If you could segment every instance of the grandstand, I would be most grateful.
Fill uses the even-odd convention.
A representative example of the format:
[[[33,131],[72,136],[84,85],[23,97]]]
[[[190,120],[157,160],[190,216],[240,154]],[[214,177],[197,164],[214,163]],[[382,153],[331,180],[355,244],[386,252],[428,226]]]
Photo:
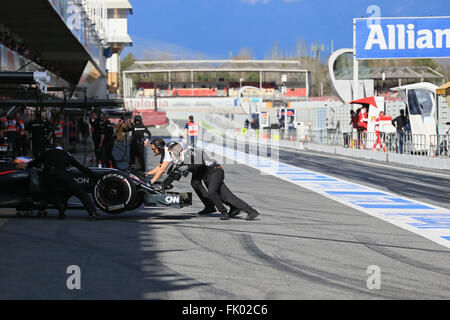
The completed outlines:
[[[258,97],[267,101],[277,99],[280,95],[293,100],[307,100],[309,95],[309,71],[304,69],[299,61],[293,60],[178,60],[174,61],[136,61],[133,65],[123,72],[124,94],[125,98],[146,97],[173,97],[237,97],[241,87],[255,87],[246,91],[246,95]],[[287,82],[282,82],[282,75],[287,75]]]

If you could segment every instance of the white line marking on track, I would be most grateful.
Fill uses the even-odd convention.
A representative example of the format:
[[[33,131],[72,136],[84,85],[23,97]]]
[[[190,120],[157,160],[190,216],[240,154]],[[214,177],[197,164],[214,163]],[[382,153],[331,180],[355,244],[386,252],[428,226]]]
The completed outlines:
[[[203,148],[222,156],[231,157],[236,161],[258,170],[263,173],[271,175],[288,182],[317,193],[325,197],[392,224],[426,238],[450,249],[450,210],[411,199],[334,177],[269,159],[253,155],[243,154],[239,151],[234,151],[214,144],[202,143]]]

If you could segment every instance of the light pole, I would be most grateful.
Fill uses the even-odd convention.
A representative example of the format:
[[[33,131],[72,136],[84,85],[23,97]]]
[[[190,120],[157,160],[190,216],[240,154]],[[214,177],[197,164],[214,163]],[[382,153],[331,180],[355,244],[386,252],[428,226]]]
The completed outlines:
[[[287,90],[286,89],[287,75],[282,75],[283,89],[282,88],[283,93],[283,97],[284,113],[284,137],[288,136],[287,135],[287,115],[286,98],[286,94]]]

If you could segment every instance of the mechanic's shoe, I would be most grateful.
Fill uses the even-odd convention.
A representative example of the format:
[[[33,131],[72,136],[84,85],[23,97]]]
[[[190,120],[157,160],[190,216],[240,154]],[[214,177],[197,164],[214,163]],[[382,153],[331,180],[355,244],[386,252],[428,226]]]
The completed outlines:
[[[247,214],[246,220],[249,221],[256,220],[254,219],[260,215],[255,209],[251,209]]]
[[[228,211],[228,216],[231,218],[233,218],[241,213],[241,210],[237,208],[233,209],[230,209],[229,213]]]
[[[229,216],[227,211],[223,211],[221,214],[221,215],[220,219],[223,220],[230,220],[230,216]]]
[[[100,215],[94,212],[95,213],[90,214],[89,216],[89,220],[92,221],[96,221],[101,220],[101,219]]]
[[[66,207],[64,206],[63,206],[59,208],[58,213],[58,219],[60,219],[61,220],[66,218],[65,211],[66,211]]]
[[[207,215],[213,213],[217,212],[216,211],[216,209],[214,208],[205,208],[201,211],[197,213],[200,215]]]

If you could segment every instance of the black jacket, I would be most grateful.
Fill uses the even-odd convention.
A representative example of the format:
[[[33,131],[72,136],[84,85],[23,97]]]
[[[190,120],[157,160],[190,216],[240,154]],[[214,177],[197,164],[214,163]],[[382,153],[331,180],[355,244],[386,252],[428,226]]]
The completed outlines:
[[[147,134],[147,138],[150,139],[151,137],[151,132],[146,128],[144,124],[140,123],[134,123],[130,125],[130,127],[125,129],[124,131],[132,132],[132,139],[131,143],[136,145],[140,145],[144,144],[145,138],[145,134]]]
[[[103,127],[104,141],[103,139],[104,144],[109,144],[114,143],[115,129],[115,127],[113,123],[112,124],[109,120],[103,123]]]
[[[92,129],[92,138],[95,145],[97,145],[100,143],[101,139],[101,135],[104,134],[104,126],[102,120],[98,119],[92,120],[92,118],[90,122]]]
[[[188,149],[184,151],[183,168],[195,174],[201,174],[205,177],[209,176],[212,171],[217,168],[221,168],[220,164],[219,164],[214,160],[208,157],[208,155],[202,150],[199,151],[192,148],[188,148]]]
[[[93,177],[97,176],[93,171],[86,167],[80,164],[74,157],[64,150],[55,148],[46,150],[43,154],[28,164],[28,167],[36,167],[42,164],[44,168],[44,172],[49,174],[66,173],[66,169],[71,166],[76,168],[87,175]]]

